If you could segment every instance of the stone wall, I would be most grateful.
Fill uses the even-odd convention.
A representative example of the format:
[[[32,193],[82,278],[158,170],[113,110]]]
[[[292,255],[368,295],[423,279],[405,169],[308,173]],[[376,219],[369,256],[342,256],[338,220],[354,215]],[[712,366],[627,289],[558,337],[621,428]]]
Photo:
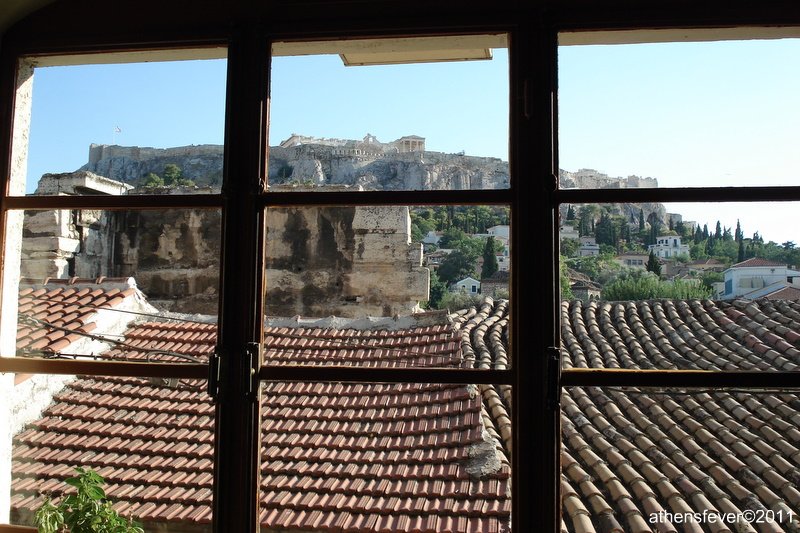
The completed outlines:
[[[422,249],[420,244],[410,242],[410,215],[407,207],[309,207],[305,208],[269,209],[267,217],[267,314],[273,316],[308,316],[319,317],[331,315],[348,317],[401,315],[417,311],[419,302],[428,300],[429,272],[422,265]]]
[[[307,142],[270,147],[269,176],[271,185],[294,183],[321,185],[349,185],[371,190],[496,189],[509,187],[508,163],[496,158],[477,157],[420,150],[385,149],[393,143],[372,143],[334,139],[320,139],[317,143]],[[99,145],[91,145],[88,164],[81,168],[117,181],[135,185],[150,172],[161,175],[166,164],[176,164],[182,169],[184,177],[192,180],[199,186],[218,186],[222,183],[223,146],[203,145],[164,149]],[[418,142],[424,149],[424,138],[409,137],[407,142]]]
[[[655,188],[659,186],[656,178],[646,177],[641,177],[633,175],[626,177],[612,177],[593,169],[581,169],[575,172],[569,172],[564,170],[560,170],[559,177],[559,187],[570,189],[576,188],[581,189],[606,188]]]
[[[429,270],[422,267],[422,247],[410,242],[410,215],[407,207],[323,207],[319,208],[273,209],[267,210],[267,313],[278,316],[388,316],[411,313],[419,309],[419,303],[428,299]],[[184,209],[161,211],[121,211],[59,210],[28,212],[25,219],[22,264],[24,275],[33,279],[60,278],[134,277],[141,290],[161,309],[186,313],[216,314],[218,310],[219,271],[221,247],[221,212],[217,210]],[[91,174],[80,170],[73,178],[60,176],[61,184],[80,183],[80,187],[92,192]],[[97,177],[97,187],[107,187],[109,179]]]

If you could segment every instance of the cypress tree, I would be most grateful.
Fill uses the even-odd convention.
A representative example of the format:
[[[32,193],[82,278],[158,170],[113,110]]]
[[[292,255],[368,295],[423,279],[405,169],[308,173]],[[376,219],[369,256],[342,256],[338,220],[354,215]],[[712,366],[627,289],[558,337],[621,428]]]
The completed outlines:
[[[481,271],[481,279],[485,279],[491,277],[498,269],[498,264],[495,251],[495,241],[494,237],[488,237],[485,243],[483,254],[483,263]]]
[[[661,265],[653,251],[651,251],[646,265],[646,269],[651,272],[659,276],[661,275]]]

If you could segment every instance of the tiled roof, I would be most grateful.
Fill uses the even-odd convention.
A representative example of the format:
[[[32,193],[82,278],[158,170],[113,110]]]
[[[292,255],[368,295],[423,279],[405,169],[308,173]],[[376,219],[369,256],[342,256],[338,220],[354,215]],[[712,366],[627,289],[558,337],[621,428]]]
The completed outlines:
[[[510,386],[288,384],[266,385],[263,430],[262,525],[278,529],[316,531],[501,531],[510,517],[507,453],[511,449]],[[779,391],[701,390],[571,387],[562,393],[562,530],[570,533],[744,531],[797,533],[800,502],[800,402],[795,395]],[[14,459],[14,508],[34,506],[36,489],[52,490],[69,471],[64,464],[95,464],[112,482],[110,496],[147,519],[201,522],[209,519],[211,410],[204,393],[186,386],[172,389],[139,380],[82,380],[67,388],[44,418],[17,437]],[[562,304],[563,367],[747,370],[800,370],[800,303],[762,299],[755,301],[566,302]],[[486,302],[481,308],[462,311],[451,316],[464,367],[507,368],[507,302]],[[733,513],[770,511],[794,516],[794,522],[729,525],[653,519],[655,513]],[[165,324],[152,324],[130,330],[145,351],[152,346],[204,356],[199,344],[211,349],[213,341],[192,342],[182,333],[173,335],[169,349]],[[467,458],[471,445],[488,446],[476,434],[481,425],[495,440],[501,469],[480,479],[470,476]],[[447,340],[429,331],[432,347],[447,345]],[[330,330],[308,329],[303,335],[322,338]],[[212,333],[213,326],[205,325],[193,334]],[[292,340],[277,328],[268,334]],[[317,357],[317,345],[307,356]]]
[[[69,345],[84,338],[81,333],[90,334],[95,330],[98,311],[120,307],[125,301],[138,295],[134,284],[130,283],[128,278],[103,279],[92,280],[73,278],[60,280],[46,280],[42,283],[37,283],[32,280],[24,279],[20,283],[17,336],[17,350],[20,355],[28,353],[54,353],[63,351]]]
[[[563,530],[571,532],[641,532],[726,531],[800,532],[797,514],[800,507],[800,403],[794,394],[773,391],[751,392],[740,390],[677,390],[622,388],[571,387],[562,393],[562,474]],[[563,368],[593,367],[609,368],[745,370],[800,370],[800,304],[795,302],[760,300],[754,302],[668,301],[632,302],[566,302],[562,304]],[[759,524],[688,523],[682,518],[657,518],[656,513],[725,513],[764,512],[782,513],[783,523],[763,521]],[[786,517],[794,512],[793,523]]]
[[[786,264],[765,259],[761,258],[756,258],[754,257],[738,263],[732,265],[730,268],[757,267],[786,267]]]
[[[506,532],[510,517],[510,472],[506,445],[510,445],[509,390],[489,386],[424,384],[265,383],[263,387],[261,522],[264,528],[277,531],[424,532]],[[43,492],[57,492],[76,464],[92,467],[107,479],[107,494],[124,515],[132,514],[145,522],[180,522],[182,527],[209,524],[213,458],[213,407],[200,382],[166,384],[143,378],[78,378],[57,395],[44,416],[14,438],[12,509],[19,515],[37,508]],[[472,349],[471,337],[485,336],[485,346],[493,346],[505,337],[504,302],[455,319],[454,325],[429,326],[391,332],[277,327],[266,330],[272,345],[266,355],[273,361],[326,362],[340,353],[346,361],[375,365],[442,364],[442,358],[456,366],[483,365],[484,354]],[[125,342],[135,348],[114,349],[109,355],[131,359],[154,358],[152,350],[185,354],[205,361],[216,343],[215,325],[174,322],[140,324],[128,329]],[[357,343],[351,347],[338,342],[350,339]]]
[[[785,287],[765,296],[768,300],[779,300],[800,301],[800,289],[793,287]]]

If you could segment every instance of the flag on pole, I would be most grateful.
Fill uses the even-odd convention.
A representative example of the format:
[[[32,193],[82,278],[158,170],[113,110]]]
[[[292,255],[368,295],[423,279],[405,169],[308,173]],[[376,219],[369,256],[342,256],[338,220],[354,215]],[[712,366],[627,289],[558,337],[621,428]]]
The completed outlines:
[[[118,127],[120,126],[115,126],[114,131],[116,133],[120,133],[123,131]]]

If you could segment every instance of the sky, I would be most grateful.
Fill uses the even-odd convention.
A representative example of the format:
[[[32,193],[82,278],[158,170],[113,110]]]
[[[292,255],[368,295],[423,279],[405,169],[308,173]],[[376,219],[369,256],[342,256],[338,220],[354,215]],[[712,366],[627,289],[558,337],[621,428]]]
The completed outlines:
[[[660,186],[796,185],[800,159],[796,133],[800,118],[800,40],[757,41],[561,47],[559,54],[559,164],[565,171],[592,168],[612,176],[638,175],[657,178]],[[272,68],[270,144],[275,145],[295,133],[311,136],[359,139],[370,133],[385,143],[405,135],[424,136],[429,150],[508,159],[508,64],[506,50],[494,50],[493,60],[392,66],[344,67],[338,56],[275,57]],[[42,173],[74,171],[86,163],[90,143],[161,147],[224,143],[225,60],[198,61],[38,68],[35,75],[27,189],[31,192]],[[747,237],[757,230],[768,240],[799,242],[795,204],[670,204],[667,209],[712,228],[717,219],[733,228],[738,218]]]

